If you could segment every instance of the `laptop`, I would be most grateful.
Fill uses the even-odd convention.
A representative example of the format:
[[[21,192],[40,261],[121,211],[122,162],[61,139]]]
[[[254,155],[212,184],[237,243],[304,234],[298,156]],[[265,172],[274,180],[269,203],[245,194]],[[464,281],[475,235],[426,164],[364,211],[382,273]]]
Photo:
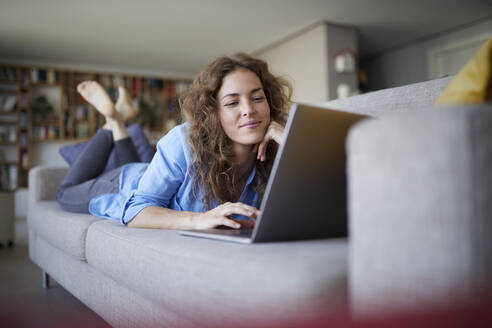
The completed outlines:
[[[257,219],[253,229],[238,229],[222,228],[199,230],[179,230],[180,235],[243,243],[283,241],[342,237],[347,236],[347,196],[345,143],[347,134],[351,126],[367,116],[301,104],[294,104],[291,108],[284,132],[284,141],[278,150],[260,207],[261,214]]]

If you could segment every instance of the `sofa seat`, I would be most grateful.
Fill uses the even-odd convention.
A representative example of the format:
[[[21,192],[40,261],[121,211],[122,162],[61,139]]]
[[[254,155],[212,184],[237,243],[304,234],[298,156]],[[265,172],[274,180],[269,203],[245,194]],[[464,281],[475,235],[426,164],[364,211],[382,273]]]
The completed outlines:
[[[199,320],[208,324],[251,322],[255,319],[279,319],[308,317],[334,311],[346,305],[347,284],[347,239],[326,239],[292,242],[266,243],[247,245],[181,236],[175,231],[130,228],[121,226],[119,222],[103,220],[92,224],[87,233],[86,255],[89,265],[104,273],[116,281],[141,294],[146,298],[162,305],[174,313],[181,313],[191,322]],[[128,307],[137,306],[129,302]]]
[[[33,204],[29,211],[29,227],[37,234],[43,238],[49,243],[57,248],[66,252],[71,256],[80,260],[86,260],[85,250],[87,230],[92,223],[101,220],[96,217],[87,214],[83,214],[64,212],[64,215],[59,215],[60,211],[60,207],[56,201],[40,201]]]

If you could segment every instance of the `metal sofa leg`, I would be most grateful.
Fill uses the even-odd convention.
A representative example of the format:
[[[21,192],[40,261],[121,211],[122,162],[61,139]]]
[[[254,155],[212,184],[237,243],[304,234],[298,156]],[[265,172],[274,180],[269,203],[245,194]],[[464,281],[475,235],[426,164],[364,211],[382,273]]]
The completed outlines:
[[[42,276],[42,285],[44,289],[49,289],[50,287],[50,278],[49,274],[45,271],[43,269]]]

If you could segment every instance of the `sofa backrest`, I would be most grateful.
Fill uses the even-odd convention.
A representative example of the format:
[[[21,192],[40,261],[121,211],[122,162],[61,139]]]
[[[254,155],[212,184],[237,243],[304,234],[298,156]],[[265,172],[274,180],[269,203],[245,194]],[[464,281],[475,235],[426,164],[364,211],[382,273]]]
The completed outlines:
[[[358,113],[376,117],[391,113],[406,111],[423,110],[432,108],[435,102],[453,77],[446,77],[444,78],[392,88],[377,91],[341,99],[333,100],[322,105],[326,108]]]
[[[55,201],[58,188],[68,171],[68,167],[60,167],[38,166],[29,170],[29,202],[32,203],[40,201]]]

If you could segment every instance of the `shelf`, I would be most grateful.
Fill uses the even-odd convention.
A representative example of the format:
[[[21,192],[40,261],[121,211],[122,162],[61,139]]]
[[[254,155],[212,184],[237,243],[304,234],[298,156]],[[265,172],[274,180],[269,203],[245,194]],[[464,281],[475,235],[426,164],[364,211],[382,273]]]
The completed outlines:
[[[0,161],[0,165],[17,165],[20,164],[16,161]]]
[[[59,82],[52,82],[43,81],[39,82],[32,82],[31,85],[32,87],[43,86],[49,86],[60,87],[63,85]]]
[[[33,143],[48,142],[54,142],[65,141],[65,139],[60,139],[59,137],[53,138],[44,138],[32,137],[32,141]]]
[[[2,133],[3,141],[0,141],[0,151],[10,152],[14,150],[18,152],[18,161],[3,161],[9,165],[17,166],[17,186],[22,187],[27,187],[27,176],[28,168],[23,168],[23,164],[30,162],[33,144],[51,142],[81,142],[88,141],[93,134],[104,124],[103,116],[80,95],[76,90],[78,83],[87,80],[95,80],[102,84],[112,98],[116,98],[118,85],[125,86],[133,100],[144,96],[150,96],[152,104],[155,104],[151,126],[145,126],[146,129],[151,128],[154,134],[163,134],[167,128],[167,118],[171,117],[167,112],[168,100],[173,100],[177,89],[181,90],[183,85],[189,85],[191,81],[186,79],[181,80],[170,78],[133,76],[117,73],[77,71],[43,67],[0,65],[0,69],[8,71],[8,75],[2,75],[0,82],[0,99],[9,99],[10,107],[6,105],[6,109],[15,109],[8,112],[0,110],[0,125],[2,129],[8,132],[12,129],[12,134]],[[52,113],[43,117],[39,112],[33,113],[31,105],[39,96],[45,96],[53,109]],[[7,141],[9,136],[14,137],[13,132],[16,132],[16,142]],[[17,104],[12,106],[14,96]]]
[[[59,126],[59,122],[57,121],[34,121],[32,124],[32,126]]]

